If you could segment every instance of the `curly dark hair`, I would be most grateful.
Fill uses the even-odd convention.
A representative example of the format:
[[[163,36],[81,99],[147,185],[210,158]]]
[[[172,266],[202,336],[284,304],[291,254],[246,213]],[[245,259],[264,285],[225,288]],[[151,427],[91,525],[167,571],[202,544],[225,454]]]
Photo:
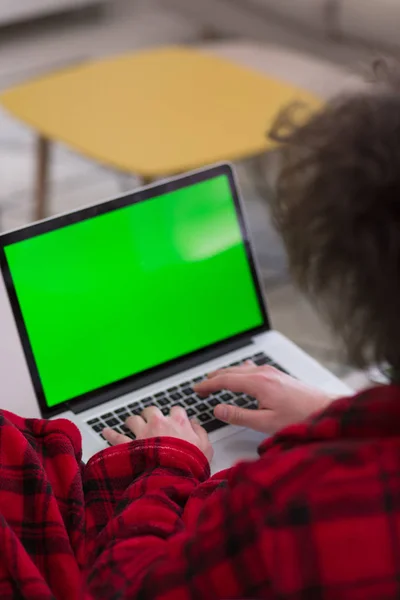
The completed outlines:
[[[296,283],[314,302],[333,329],[342,339],[351,362],[361,368],[374,363],[387,362],[400,374],[400,88],[397,77],[388,77],[384,85],[376,85],[372,90],[350,94],[335,99],[304,123],[298,124],[298,106],[289,107],[281,113],[270,134],[272,138],[282,144],[282,166],[278,181],[277,192],[270,202],[274,222],[284,241],[288,254],[290,269]]]

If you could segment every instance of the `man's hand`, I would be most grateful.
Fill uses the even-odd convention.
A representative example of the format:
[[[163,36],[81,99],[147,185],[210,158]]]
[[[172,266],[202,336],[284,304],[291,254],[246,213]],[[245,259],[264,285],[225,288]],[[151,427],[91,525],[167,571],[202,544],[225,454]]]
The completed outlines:
[[[181,439],[193,444],[203,452],[210,463],[213,456],[213,449],[209,440],[207,432],[196,422],[190,421],[184,409],[178,406],[172,408],[169,416],[165,417],[157,407],[151,406],[143,410],[142,416],[133,416],[126,420],[127,427],[133,432],[137,439],[143,439],[167,436]],[[104,436],[110,444],[115,445],[127,443],[132,441],[130,438],[108,428],[103,431]]]
[[[210,374],[208,379],[195,387],[195,391],[201,396],[205,396],[223,389],[238,393],[244,393],[257,399],[260,410],[250,410],[227,404],[221,404],[215,407],[214,412],[216,418],[230,424],[245,427],[268,434],[272,434],[289,425],[303,420],[315,412],[321,410],[331,403],[335,398],[292,377],[270,366],[257,367],[249,361],[245,365],[218,371]]]

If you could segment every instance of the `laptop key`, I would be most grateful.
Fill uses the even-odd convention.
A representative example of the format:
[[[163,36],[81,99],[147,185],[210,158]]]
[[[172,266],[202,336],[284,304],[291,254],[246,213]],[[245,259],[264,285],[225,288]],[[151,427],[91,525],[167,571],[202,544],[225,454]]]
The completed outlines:
[[[100,419],[99,418],[96,418],[92,419],[87,422],[88,424],[88,425],[92,426],[98,423],[100,423]]]
[[[182,393],[187,396],[193,395],[194,391],[192,388],[188,387],[183,389],[182,388]]]
[[[176,401],[182,399],[182,397],[183,397],[181,393],[177,392],[172,394],[171,393],[170,398],[174,401]]]
[[[208,412],[203,412],[197,417],[200,422],[203,423],[210,421],[212,418],[213,420],[213,415],[212,415]]]
[[[254,359],[254,361],[253,361],[255,365],[260,366],[271,364],[271,361],[266,357],[262,357],[260,358]]]
[[[243,407],[247,406],[248,403],[246,399],[242,397],[240,397],[235,400],[235,404],[238,406]]]
[[[204,403],[200,403],[196,405],[196,408],[198,412],[204,412],[208,410],[210,408]]]
[[[203,381],[204,379],[204,377],[197,377],[193,379],[194,384],[195,383],[199,383]]]
[[[146,407],[149,406],[154,403],[154,399],[151,397],[147,397],[145,398],[140,400],[141,404]],[[132,405],[129,405],[129,407],[130,409]]]
[[[158,399],[156,403],[157,406],[165,406],[169,404],[170,403],[167,397],[163,397],[163,398]]]
[[[258,403],[256,399],[252,397],[247,397],[248,404],[247,408],[253,410],[258,409]]]
[[[196,414],[195,410],[192,408],[188,408],[186,411],[189,418],[191,418],[195,416]]]
[[[121,434],[129,437],[134,436],[134,434],[124,426],[118,426],[120,427],[115,427],[114,430]]]
[[[121,426],[120,427],[120,432],[124,435],[131,438],[132,440],[136,439],[136,437],[133,433],[127,426],[123,425]]]
[[[110,413],[106,413],[102,415],[101,414],[101,418],[104,422],[107,419],[113,418],[114,415],[113,414],[109,412]]]
[[[103,430],[105,426],[105,425],[99,422],[92,425],[91,426],[94,432],[99,433],[101,433]]]
[[[185,397],[183,401],[186,406],[192,406],[198,403],[198,399],[199,398],[191,396],[193,397]]]
[[[207,400],[208,404],[212,407],[214,407],[221,403],[221,400],[218,398],[214,397]]]
[[[105,421],[107,426],[112,428],[120,424],[120,423],[119,419],[114,418],[110,418]]]
[[[118,413],[118,416],[121,421],[125,422],[131,415],[128,411],[124,410],[126,411]]]
[[[172,393],[178,390],[179,389],[175,386],[172,387],[171,386],[168,390],[167,388],[167,393],[171,394]]]
[[[137,406],[135,410],[131,409],[131,412],[133,416],[140,416],[142,414],[143,410],[143,408]]]
[[[234,399],[234,395],[229,392],[223,393],[220,397],[223,402],[229,402],[229,401]]]
[[[170,411],[170,410],[169,406],[166,406],[162,408],[161,411],[164,416],[168,416]]]
[[[160,393],[156,393],[154,396],[154,398],[159,399],[165,397],[165,392],[158,392]]]

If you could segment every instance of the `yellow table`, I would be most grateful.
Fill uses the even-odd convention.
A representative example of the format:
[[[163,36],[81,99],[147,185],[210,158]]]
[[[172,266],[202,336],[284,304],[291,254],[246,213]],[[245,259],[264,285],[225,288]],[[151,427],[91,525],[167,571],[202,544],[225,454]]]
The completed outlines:
[[[170,47],[121,56],[73,67],[18,86],[2,94],[0,102],[13,115],[34,129],[38,133],[35,218],[42,219],[47,213],[47,185],[49,165],[50,141],[62,142],[81,154],[120,171],[140,175],[144,181],[174,174],[221,160],[235,160],[259,154],[272,145],[266,138],[266,132],[279,108],[291,101],[301,99],[315,106],[319,103],[311,94],[220,58],[185,47]]]

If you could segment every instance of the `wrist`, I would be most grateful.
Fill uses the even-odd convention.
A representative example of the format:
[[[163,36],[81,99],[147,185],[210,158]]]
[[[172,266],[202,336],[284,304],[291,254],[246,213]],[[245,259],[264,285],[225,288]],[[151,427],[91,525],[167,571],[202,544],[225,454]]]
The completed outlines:
[[[151,471],[158,468],[173,469],[179,468],[185,475],[193,477],[201,481],[207,480],[210,475],[210,465],[205,455],[194,444],[178,438],[164,436],[137,440],[130,443],[118,445],[104,450],[92,458],[87,465],[87,470],[105,469],[114,477],[129,478],[133,479],[145,471]]]
[[[188,470],[191,475],[202,481],[206,479],[210,476],[210,467],[208,459],[202,451],[194,444],[190,442],[176,437],[162,436],[137,440],[132,444],[134,452],[144,458],[148,467],[153,467],[176,468]]]

